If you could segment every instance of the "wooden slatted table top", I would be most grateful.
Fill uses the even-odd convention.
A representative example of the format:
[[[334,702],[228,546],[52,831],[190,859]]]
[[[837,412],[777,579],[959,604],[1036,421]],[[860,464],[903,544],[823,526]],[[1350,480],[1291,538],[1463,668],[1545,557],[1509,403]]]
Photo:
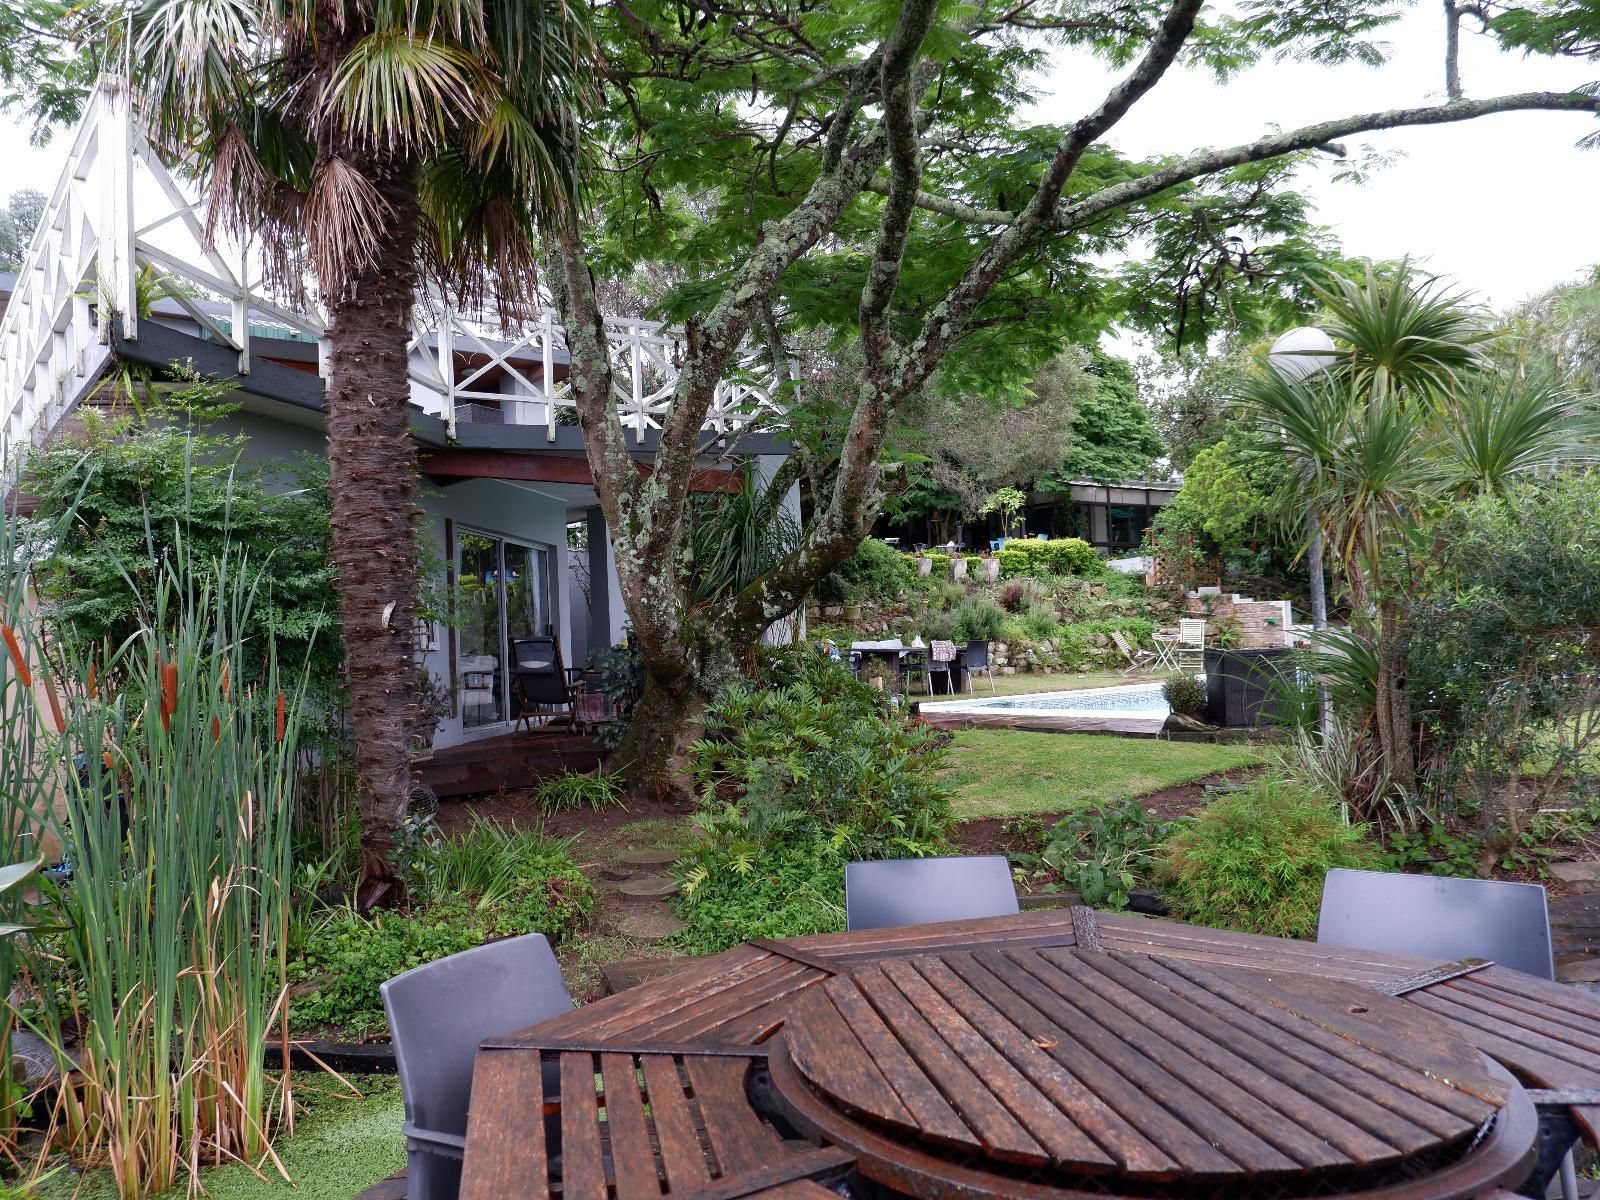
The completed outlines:
[[[1164,1124],[1172,1102],[1148,1099],[1150,1082],[1200,1063],[1209,1080],[1195,1121],[1228,1118],[1218,1171],[1242,1168],[1239,1157],[1301,1165],[1331,1152],[1356,1163],[1454,1134],[1493,1098],[1492,1085],[1462,1065],[1472,1050],[1482,1052],[1531,1088],[1600,1090],[1600,996],[1493,965],[1459,964],[1203,928],[1165,920],[1072,909],[951,923],[748,943],[523,1031],[490,1041],[480,1055],[467,1143],[466,1200],[542,1192],[472,1184],[492,1179],[538,1123],[529,1067],[552,1052],[591,1054],[596,1077],[609,1054],[658,1054],[679,1055],[680,1078],[689,1080],[686,1053],[772,1055],[774,1080],[783,1045],[847,1035],[858,1044],[887,1035],[904,1050],[937,1034],[949,1055],[942,1069],[978,1076],[1010,1116],[989,1112],[982,1134],[963,1118],[960,1129],[891,1086],[897,1110],[875,1083],[828,1078],[815,1047],[796,1052],[809,1084],[886,1130],[943,1145],[978,1145],[970,1154],[1015,1172],[1043,1159],[1136,1176],[1175,1162],[1183,1173],[1206,1170],[1205,1138]],[[1077,1139],[1094,1115],[1053,1084],[1041,1063],[1036,1078],[1017,1068],[1003,1078],[953,1020],[980,1003],[1007,1018],[1003,1040],[1026,1036],[1047,1057],[1055,1027],[1083,1029],[1087,1019],[1122,1045],[1127,1084],[1147,1100],[1140,1138],[1109,1089],[1089,1089],[1108,1111],[1092,1137]],[[1326,1149],[1315,1151],[1241,1101],[1302,1068],[1329,1088],[1312,1097],[1306,1087],[1283,1089],[1318,1102]],[[939,997],[940,1030],[925,1015],[891,1030],[881,1011],[885,990]],[[1047,1125],[1022,1120],[1009,1108],[1046,1100],[1071,1119]],[[885,1030],[845,1022],[852,995],[872,1006]],[[614,1176],[615,1140],[604,1157],[612,1200],[660,1194],[622,1189]],[[1600,1123],[1600,1104],[1570,1109],[1592,1144]],[[1367,1040],[1391,1039],[1376,1047],[1318,1022],[1358,1020]],[[1375,1056],[1404,1079],[1381,1079],[1406,1098],[1382,1091],[1369,1068]],[[1377,1130],[1368,1118],[1376,1101],[1397,1119]],[[1419,1095],[1431,1070],[1442,1091]],[[1038,1063],[1022,1043],[1011,1040],[1012,1053]],[[873,1059],[880,1082],[888,1082],[887,1060]],[[981,1073],[961,1057],[963,1052],[986,1064]]]
[[[1508,1084],[1490,1076],[1476,1048],[1405,1002],[1334,981],[1274,976],[1129,953],[1025,948],[928,954],[858,966],[799,997],[783,1029],[783,1044],[806,1084],[845,1113],[938,1147],[1011,1163],[1138,1179],[1257,1177],[1374,1167],[1442,1149],[1473,1137],[1508,1100]]]

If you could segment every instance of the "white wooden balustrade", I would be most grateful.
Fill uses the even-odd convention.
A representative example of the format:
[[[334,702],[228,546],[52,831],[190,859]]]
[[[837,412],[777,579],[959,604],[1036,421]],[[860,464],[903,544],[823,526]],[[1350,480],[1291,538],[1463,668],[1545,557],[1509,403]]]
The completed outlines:
[[[250,245],[218,233],[214,244],[206,243],[204,205],[190,184],[172,175],[152,151],[122,87],[102,81],[74,137],[71,152],[30,246],[0,326],[0,436],[6,448],[41,439],[93,386],[111,353],[110,317],[120,313],[124,337],[137,342],[140,322],[180,323],[237,352],[239,374],[249,375],[253,349],[270,357],[272,342],[290,338],[322,342],[327,320],[319,305],[290,305],[263,286],[259,257]],[[490,413],[500,422],[544,427],[550,442],[574,401],[565,378],[566,340],[558,316],[546,308],[508,335],[491,314],[461,312],[433,291],[417,296],[411,342],[412,404],[444,420],[453,436],[457,422]],[[639,438],[661,425],[677,381],[684,348],[682,331],[646,319],[606,316],[619,420]],[[718,387],[704,427],[720,433],[736,432],[771,404],[773,379],[769,360],[752,351]]]

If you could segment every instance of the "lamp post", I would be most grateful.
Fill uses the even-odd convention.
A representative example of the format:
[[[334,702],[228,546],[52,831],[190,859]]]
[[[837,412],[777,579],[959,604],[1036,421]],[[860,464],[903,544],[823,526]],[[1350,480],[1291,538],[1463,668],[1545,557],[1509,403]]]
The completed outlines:
[[[1268,362],[1280,376],[1293,381],[1304,380],[1325,369],[1331,362],[1335,347],[1331,337],[1321,329],[1313,326],[1302,326],[1288,331],[1275,340],[1268,354]],[[1307,560],[1313,628],[1320,631],[1327,627],[1327,607],[1323,560],[1323,540],[1314,505],[1308,501],[1306,513],[1308,532]],[[1330,723],[1331,711],[1327,688],[1319,687],[1319,727],[1326,734]]]

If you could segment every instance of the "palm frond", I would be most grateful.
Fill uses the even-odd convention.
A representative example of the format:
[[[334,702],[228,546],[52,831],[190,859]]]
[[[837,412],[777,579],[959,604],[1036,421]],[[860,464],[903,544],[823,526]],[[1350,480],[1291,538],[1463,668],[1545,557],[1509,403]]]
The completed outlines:
[[[1384,279],[1369,265],[1362,283],[1335,276],[1328,287],[1315,289],[1328,314],[1320,326],[1346,350],[1340,364],[1365,392],[1421,393],[1443,390],[1485,365],[1484,345],[1494,336],[1480,312],[1468,304],[1466,294],[1448,289],[1437,279],[1414,280],[1405,268]]]
[[[319,279],[329,291],[342,290],[343,282],[374,265],[379,231],[391,215],[391,208],[368,179],[341,158],[328,158],[318,164],[303,209],[308,256]]]
[[[1464,482],[1477,491],[1502,494],[1515,478],[1539,470],[1600,460],[1600,443],[1595,415],[1583,401],[1563,389],[1549,370],[1526,373],[1507,371],[1485,374],[1469,382],[1440,404],[1439,420],[1447,454]]]
[[[323,90],[318,107],[349,133],[376,147],[413,150],[447,145],[450,131],[461,120],[477,121],[483,110],[483,96],[498,90],[478,59],[455,43],[418,36],[405,28],[376,31],[360,39],[341,61]]]

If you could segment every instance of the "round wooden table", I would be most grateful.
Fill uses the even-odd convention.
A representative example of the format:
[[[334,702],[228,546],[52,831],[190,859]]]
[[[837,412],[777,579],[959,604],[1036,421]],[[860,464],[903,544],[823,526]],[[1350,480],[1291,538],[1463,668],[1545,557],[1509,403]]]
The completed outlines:
[[[1397,1200],[1508,1197],[1558,1160],[1563,1129],[1593,1131],[1600,1086],[1600,1003],[1591,995],[1482,962],[1445,963],[1231,933],[1082,909],[748,944],[520,1033],[485,1043],[475,1074],[461,1195],[469,1200],[519,1196],[629,1200],[916,1196],[931,1200],[1129,1198],[1144,1200],[1282,1200],[1331,1196]],[[559,1064],[560,1095],[544,1094],[544,1064]]]

